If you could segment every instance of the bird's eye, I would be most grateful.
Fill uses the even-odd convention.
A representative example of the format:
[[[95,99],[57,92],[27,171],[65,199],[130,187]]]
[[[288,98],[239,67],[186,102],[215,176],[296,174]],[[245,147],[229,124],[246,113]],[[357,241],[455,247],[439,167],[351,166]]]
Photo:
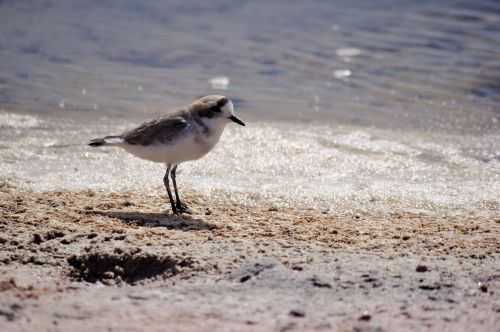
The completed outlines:
[[[221,111],[220,106],[216,105],[218,106],[215,106],[211,108],[210,107],[210,111],[217,113],[220,113]]]
[[[212,107],[207,109],[199,111],[199,114],[201,117],[212,118],[214,117],[216,112],[220,112],[220,110],[218,111],[214,110],[216,109],[216,107]]]

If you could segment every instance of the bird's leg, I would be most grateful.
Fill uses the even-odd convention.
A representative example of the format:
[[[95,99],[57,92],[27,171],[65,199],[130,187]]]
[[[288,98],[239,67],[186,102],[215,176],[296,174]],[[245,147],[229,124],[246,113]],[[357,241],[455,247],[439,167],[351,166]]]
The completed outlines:
[[[185,203],[181,202],[180,197],[178,191],[176,180],[176,174],[177,166],[179,165],[175,165],[172,169],[171,171],[171,175],[174,187],[174,189],[176,197],[176,206],[177,210],[181,213],[191,213],[190,209],[188,207]]]
[[[164,183],[170,202],[172,210],[172,211],[174,214],[178,214],[178,212],[174,201],[173,196],[171,192],[169,180],[169,175],[172,167],[169,163],[167,166],[167,169],[165,175],[163,179]]]

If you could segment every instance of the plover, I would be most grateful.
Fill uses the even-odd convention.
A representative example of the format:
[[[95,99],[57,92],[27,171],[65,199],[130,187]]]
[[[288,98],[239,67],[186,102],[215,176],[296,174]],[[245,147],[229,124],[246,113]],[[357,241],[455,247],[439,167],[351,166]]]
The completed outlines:
[[[233,103],[227,97],[219,95],[210,95],[198,99],[188,106],[154,120],[146,122],[139,126],[120,135],[114,135],[93,139],[88,144],[93,147],[108,146],[122,148],[136,157],[155,162],[164,163],[166,167],[166,172],[163,179],[173,213],[177,214],[190,212],[189,208],[181,201],[177,187],[176,178],[176,171],[179,164],[183,162],[199,159],[212,150],[219,140],[227,123],[232,121],[244,127],[246,125],[234,115]],[[175,193],[175,201],[171,192],[169,176],[172,180]]]

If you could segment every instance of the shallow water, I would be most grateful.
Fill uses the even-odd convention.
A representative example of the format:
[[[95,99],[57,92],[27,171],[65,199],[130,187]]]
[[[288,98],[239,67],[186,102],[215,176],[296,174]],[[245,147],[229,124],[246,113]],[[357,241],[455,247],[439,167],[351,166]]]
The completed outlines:
[[[442,129],[481,132],[498,129],[500,90],[500,3],[494,0],[468,1],[284,1],[258,2],[219,0],[202,3],[191,1],[68,1],[1,1],[0,6],[0,103],[40,113],[63,107],[68,113],[85,111],[90,115],[108,113],[124,116],[132,113],[155,112],[171,105],[183,104],[197,96],[212,92],[215,88],[227,88],[226,93],[238,101],[241,110],[253,117],[295,120],[324,119],[346,123],[396,128]],[[218,77],[226,77],[229,84],[211,84],[211,80]]]
[[[182,1],[0,1],[0,108],[7,110],[0,113],[0,155],[2,174],[41,189],[67,188],[138,189],[150,190],[159,186],[163,168],[132,158],[118,151],[90,150],[82,143],[101,134],[116,133],[173,106],[185,104],[198,96],[214,92],[228,95],[235,101],[239,115],[251,123],[248,128],[229,128],[217,150],[205,160],[183,166],[182,182],[207,193],[231,196],[250,201],[267,196],[281,203],[294,202],[326,209],[391,211],[396,208],[418,210],[499,213],[500,195],[500,3],[496,1],[274,1],[268,2],[214,1],[204,4]]]

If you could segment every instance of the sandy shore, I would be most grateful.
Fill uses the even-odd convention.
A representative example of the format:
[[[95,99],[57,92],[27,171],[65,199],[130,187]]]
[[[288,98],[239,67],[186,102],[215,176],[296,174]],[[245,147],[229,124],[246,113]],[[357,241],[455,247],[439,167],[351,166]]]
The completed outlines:
[[[192,216],[177,217],[169,215],[161,189],[157,195],[145,195],[128,192],[112,193],[90,191],[30,192],[2,182],[0,193],[0,331],[61,331],[116,330],[187,331],[200,330],[255,331],[259,330],[414,331],[425,329],[445,331],[494,331],[500,324],[500,218],[469,216],[429,216],[421,214],[396,213],[387,215],[345,214],[327,210],[283,209],[264,202],[257,208],[191,193],[186,198],[195,211]]]

